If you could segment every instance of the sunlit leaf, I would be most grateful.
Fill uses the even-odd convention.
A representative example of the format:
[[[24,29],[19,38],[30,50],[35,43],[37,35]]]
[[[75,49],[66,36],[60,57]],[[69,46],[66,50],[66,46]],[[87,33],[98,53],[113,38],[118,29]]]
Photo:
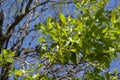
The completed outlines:
[[[76,49],[70,49],[71,52],[76,52]]]
[[[22,70],[15,70],[14,73],[16,75],[22,76]]]
[[[35,78],[39,77],[39,74],[36,74],[32,76],[33,79],[37,79]]]
[[[3,53],[5,54],[3,54],[5,58],[9,57],[13,57],[15,54],[15,52],[10,51],[12,50],[7,50],[3,49]]]
[[[63,21],[61,22],[65,24],[66,22],[66,17],[64,16],[65,15],[61,13],[59,15],[61,21]]]
[[[45,38],[41,37],[39,37],[38,40],[38,42],[45,42],[46,41]]]
[[[115,22],[116,18],[116,11],[113,10],[112,12],[111,19],[112,22]]]
[[[37,70],[40,70],[43,65],[41,64],[39,64],[37,68]]]
[[[8,62],[12,63],[13,61],[13,59],[11,58],[7,58],[5,59],[7,63]]]

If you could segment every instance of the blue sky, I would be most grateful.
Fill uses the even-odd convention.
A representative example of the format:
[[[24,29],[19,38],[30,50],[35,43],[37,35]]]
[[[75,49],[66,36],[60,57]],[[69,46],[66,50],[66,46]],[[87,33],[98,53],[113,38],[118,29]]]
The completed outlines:
[[[120,0],[110,0],[110,2],[106,5],[106,9],[111,10],[118,6],[118,5],[120,1]]]

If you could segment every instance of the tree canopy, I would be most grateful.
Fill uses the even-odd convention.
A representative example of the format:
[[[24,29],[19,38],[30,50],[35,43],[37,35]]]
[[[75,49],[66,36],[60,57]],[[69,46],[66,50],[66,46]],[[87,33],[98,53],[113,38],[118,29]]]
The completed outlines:
[[[53,0],[48,0],[44,1],[36,0],[25,0],[27,1],[21,0],[11,1],[7,1],[2,0],[4,1],[0,1],[0,48],[1,55],[0,53],[0,79],[3,80],[61,80],[117,80],[119,77],[119,72],[115,69],[113,73],[108,70],[113,59],[117,58],[120,50],[120,6],[118,6],[112,10],[106,10],[105,7],[109,0],[57,0],[59,1]],[[66,9],[74,12],[67,13]],[[45,15],[48,14],[49,18]],[[68,7],[73,6],[70,8]]]

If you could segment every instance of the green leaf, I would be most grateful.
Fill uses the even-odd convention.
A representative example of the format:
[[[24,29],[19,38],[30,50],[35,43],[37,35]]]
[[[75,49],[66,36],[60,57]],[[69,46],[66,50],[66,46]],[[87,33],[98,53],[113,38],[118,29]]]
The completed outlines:
[[[117,76],[113,76],[112,79],[113,80],[117,80]]]
[[[110,75],[107,71],[105,74],[106,78],[106,80],[110,80]]]
[[[7,58],[5,59],[7,63],[8,62],[12,63],[13,61],[13,59],[11,58]]]
[[[23,80],[32,80],[32,76],[31,75],[27,75],[24,79],[23,77]],[[37,79],[36,78],[36,80],[37,80]]]
[[[39,30],[40,28],[40,24],[34,26],[35,28],[35,29]]]
[[[3,57],[1,53],[0,55],[0,60],[1,62]]]
[[[18,76],[14,76],[14,80],[18,80]]]
[[[15,54],[15,52],[10,51],[12,50],[7,50],[3,49],[4,56],[5,58],[9,57],[13,57]]]
[[[23,69],[22,71],[29,73],[30,72],[34,72],[34,70],[30,69],[24,71]]]
[[[60,24],[57,22],[55,22],[56,27],[59,31],[60,29]]]
[[[85,4],[86,6],[89,0],[82,0],[82,3],[80,3],[84,6]]]
[[[7,50],[3,49],[3,53],[6,54],[8,53]]]
[[[83,23],[81,22],[80,21],[78,26],[79,30],[83,30]]]
[[[15,75],[22,76],[22,70],[15,70],[14,73]]]
[[[120,35],[120,30],[108,30],[112,33],[114,33]]]
[[[67,38],[67,33],[64,28],[63,30],[62,28],[62,37],[64,34]]]
[[[116,26],[114,27],[118,28],[119,31],[120,29],[120,22],[117,22],[113,24]]]
[[[95,0],[90,0],[90,2],[94,3],[95,2],[97,1]]]
[[[77,53],[76,49],[70,49],[70,51],[75,53],[76,51]]]
[[[116,11],[114,9],[112,12],[111,20],[113,23],[116,19]]]
[[[96,12],[95,17],[96,19],[102,15],[104,11],[104,8],[101,8]]]
[[[59,40],[55,35],[51,34],[50,35],[51,37],[53,41],[54,41],[58,42]]]
[[[69,15],[67,19],[68,19],[69,22],[71,19],[71,17]]]
[[[13,57],[15,54],[15,52],[10,51],[8,54],[9,57]]]
[[[60,13],[59,15],[61,22],[65,24],[66,23],[66,19],[64,15],[65,14]]]
[[[31,77],[34,79],[35,79],[41,75],[38,74],[36,74]]]
[[[43,25],[39,25],[42,30],[46,30],[46,27]]]
[[[57,43],[53,43],[52,45],[51,43],[51,48],[53,48],[57,46],[58,44]]]
[[[70,58],[73,63],[77,63],[77,61],[76,56],[77,58],[76,53],[71,53],[71,54]]]
[[[104,28],[103,29],[102,33],[106,33],[104,32],[108,31],[108,28],[106,27]]]
[[[51,30],[53,26],[54,23],[47,23],[48,25],[48,29]]]
[[[45,42],[46,41],[45,38],[41,37],[39,37],[38,40],[38,42]]]
[[[37,70],[40,70],[43,65],[41,64],[39,64],[37,68]]]
[[[47,23],[51,22],[51,18],[49,16],[47,19]]]

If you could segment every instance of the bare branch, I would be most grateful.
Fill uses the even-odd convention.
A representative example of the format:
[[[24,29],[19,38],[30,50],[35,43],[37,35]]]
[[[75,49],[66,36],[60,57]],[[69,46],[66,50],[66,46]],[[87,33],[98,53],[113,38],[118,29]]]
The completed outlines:
[[[5,35],[6,35],[6,37],[10,36],[13,31],[13,30],[18,23],[29,13],[30,4],[31,5],[33,0],[29,0],[29,1],[26,7],[25,12],[25,13],[20,15],[15,18],[15,22],[9,27]]]

